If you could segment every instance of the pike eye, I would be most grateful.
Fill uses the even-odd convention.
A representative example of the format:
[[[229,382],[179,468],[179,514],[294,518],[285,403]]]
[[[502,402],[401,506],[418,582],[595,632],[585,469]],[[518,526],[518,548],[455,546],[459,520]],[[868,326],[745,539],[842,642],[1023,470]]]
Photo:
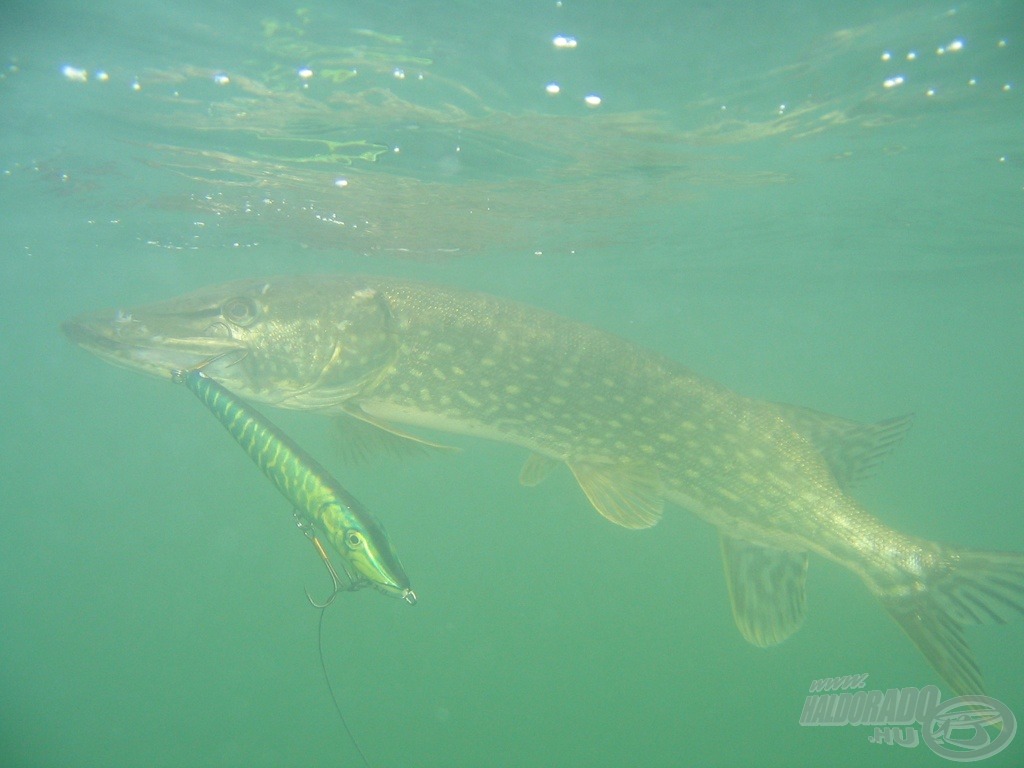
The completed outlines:
[[[363,545],[363,538],[361,534],[355,531],[351,531],[345,536],[345,541],[348,547],[352,549],[360,549]]]
[[[222,317],[233,324],[245,327],[249,325],[255,321],[258,315],[258,309],[255,303],[250,299],[243,297],[239,297],[230,300],[224,304],[221,310]]]

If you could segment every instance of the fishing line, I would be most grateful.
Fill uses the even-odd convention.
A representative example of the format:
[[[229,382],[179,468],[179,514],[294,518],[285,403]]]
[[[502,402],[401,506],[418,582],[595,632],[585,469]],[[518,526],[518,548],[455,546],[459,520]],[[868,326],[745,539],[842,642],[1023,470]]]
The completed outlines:
[[[318,632],[318,651],[320,663],[324,679],[335,709],[342,724],[351,742],[359,754],[365,768],[371,768],[369,761],[346,720],[335,693],[326,667],[322,644],[323,624],[327,606],[319,606]]]

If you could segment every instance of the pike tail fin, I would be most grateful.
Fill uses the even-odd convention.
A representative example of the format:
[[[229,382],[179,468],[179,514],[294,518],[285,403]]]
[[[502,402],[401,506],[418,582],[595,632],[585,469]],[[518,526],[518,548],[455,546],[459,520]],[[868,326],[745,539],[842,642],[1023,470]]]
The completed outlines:
[[[936,558],[926,558],[923,575],[915,578],[910,585],[902,582],[891,589],[884,588],[878,595],[888,611],[950,687],[955,695],[983,694],[983,687],[980,670],[964,637],[963,627],[970,624],[1001,623],[1024,616],[1024,554],[961,550],[944,550]]]

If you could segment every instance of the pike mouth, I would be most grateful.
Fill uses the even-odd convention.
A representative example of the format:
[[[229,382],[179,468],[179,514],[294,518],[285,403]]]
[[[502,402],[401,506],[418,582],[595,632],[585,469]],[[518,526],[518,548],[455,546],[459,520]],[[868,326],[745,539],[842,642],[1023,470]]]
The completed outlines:
[[[129,313],[119,310],[86,315],[64,322],[61,327],[64,334],[72,342],[112,364],[159,377],[168,377],[176,370],[189,370],[226,353],[243,350],[236,341],[228,337],[190,336],[171,337],[153,332],[142,322],[136,319]]]

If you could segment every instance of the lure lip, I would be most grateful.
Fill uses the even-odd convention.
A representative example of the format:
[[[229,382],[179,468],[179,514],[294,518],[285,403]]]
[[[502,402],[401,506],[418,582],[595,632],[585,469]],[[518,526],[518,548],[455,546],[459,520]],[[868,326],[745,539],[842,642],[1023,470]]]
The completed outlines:
[[[355,591],[370,587],[387,596],[399,598],[411,605],[416,605],[419,599],[412,587],[400,585],[391,580],[383,580],[378,572],[371,577],[353,563],[346,561],[343,567],[350,585],[342,590],[347,591]],[[351,568],[355,568],[355,573],[352,572]]]
[[[380,591],[390,596],[399,598],[411,605],[415,605],[418,601],[418,597],[414,591],[409,587],[401,588],[390,585],[386,585],[374,582],[374,586]]]
[[[386,588],[381,585],[378,589],[392,596],[400,598],[411,605],[415,605],[418,601],[418,597],[414,591],[409,587],[401,588]]]
[[[418,597],[411,587],[407,586],[403,586],[390,582],[381,581],[375,578],[371,578],[362,573],[359,586],[372,586],[378,591],[389,596],[400,598],[411,605],[415,605],[418,601]]]

